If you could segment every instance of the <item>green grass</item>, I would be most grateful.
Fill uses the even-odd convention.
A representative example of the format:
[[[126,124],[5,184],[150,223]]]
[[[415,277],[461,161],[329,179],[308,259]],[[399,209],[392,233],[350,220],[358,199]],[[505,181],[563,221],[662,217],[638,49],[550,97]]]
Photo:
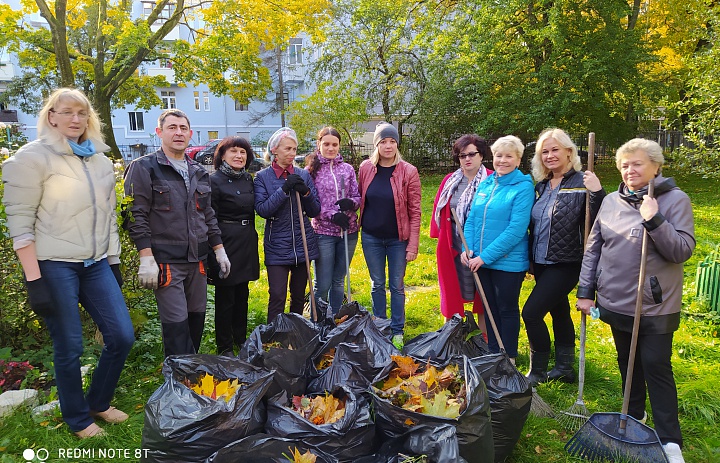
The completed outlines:
[[[81,442],[75,438],[57,415],[35,420],[24,410],[2,419],[0,426],[0,462],[24,462],[22,451],[27,448],[47,448],[50,452],[50,461],[102,461],[97,458],[57,459],[58,449],[140,449],[144,404],[155,389],[162,383],[160,330],[156,312],[150,301],[144,299],[149,321],[144,325],[126,366],[114,404],[132,415],[130,420],[122,424],[105,427],[108,437]],[[684,317],[675,337],[673,361],[679,396],[681,425],[686,443],[684,453],[686,461],[696,463],[720,462],[720,433],[716,430],[720,419],[720,343],[718,336],[718,317],[699,314]],[[441,176],[422,177],[423,187],[423,215],[419,258],[408,265],[406,279],[407,291],[406,336],[410,338],[421,333],[438,329],[443,323],[440,313],[435,258],[435,240],[429,238],[430,210]],[[622,394],[612,337],[607,325],[597,320],[588,323],[587,373],[584,399],[590,412],[620,411]],[[686,303],[692,313],[702,311],[702,304],[692,297],[692,282],[697,264],[720,243],[720,229],[717,218],[720,214],[717,183],[694,176],[678,175],[676,179],[679,186],[691,196],[695,213],[697,245],[695,255],[686,265]],[[566,455],[563,446],[570,437],[555,420],[530,416],[509,462],[516,463],[582,461]],[[362,247],[358,245],[351,269],[352,295],[363,305],[370,307],[370,283],[362,253]],[[568,409],[577,398],[577,384],[550,383],[541,385],[538,392],[557,411]],[[263,269],[260,280],[250,285],[250,329],[266,321],[267,299],[266,276]],[[617,187],[619,176],[614,166],[602,165],[596,170],[607,190],[612,191]],[[202,351],[214,354],[212,295],[211,290],[206,333]],[[520,336],[519,370],[525,373],[528,365],[527,340],[523,330]],[[533,281],[527,278],[521,294],[521,306],[532,288]],[[262,231],[262,221],[258,219],[258,230]],[[577,327],[579,316],[574,314]]]

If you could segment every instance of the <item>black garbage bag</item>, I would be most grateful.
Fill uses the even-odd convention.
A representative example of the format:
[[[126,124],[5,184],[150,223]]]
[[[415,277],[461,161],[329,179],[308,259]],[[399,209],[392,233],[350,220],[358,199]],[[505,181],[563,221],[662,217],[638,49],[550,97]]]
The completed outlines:
[[[383,443],[378,452],[373,455],[360,458],[354,463],[401,463],[408,460],[416,461],[417,457],[425,456],[428,463],[466,463],[465,459],[460,456],[455,426],[448,424],[444,424],[437,427],[422,425],[412,427],[407,432],[396,438]]]
[[[270,325],[261,325],[255,328],[239,353],[238,358],[254,365],[263,367],[269,370],[275,370],[274,383],[268,391],[268,396],[273,396],[283,391],[296,395],[304,393],[310,372],[310,358],[313,352],[317,349],[319,341],[319,333],[312,323],[300,315],[292,313],[281,313]],[[266,351],[262,344],[275,343],[278,347],[271,347]]]
[[[181,355],[165,358],[162,371],[166,381],[150,397],[145,407],[145,420],[142,438],[142,448],[148,451],[141,461],[152,462],[195,462],[202,461],[227,444],[262,430],[266,420],[266,410],[261,400],[272,382],[273,372],[249,364],[238,359],[211,355]],[[243,384],[228,401],[221,399],[217,400],[197,394],[182,382],[186,380],[193,384],[208,373],[218,380],[236,379]]]
[[[272,435],[291,439],[300,440],[308,445],[318,448],[335,457],[341,462],[350,462],[359,457],[372,452],[376,449],[375,427],[370,414],[370,408],[367,400],[362,394],[357,394],[349,388],[339,387],[330,393],[335,397],[345,401],[345,411],[343,417],[333,423],[321,424],[315,424],[291,409],[292,398],[282,394],[268,401],[268,417],[265,427],[265,432]],[[317,396],[309,394],[309,398]]]
[[[490,415],[490,403],[485,383],[476,369],[465,356],[457,356],[443,363],[429,362],[437,368],[444,368],[451,363],[458,365],[461,375],[465,381],[467,405],[458,418],[448,418],[429,415],[405,409],[397,406],[388,400],[377,395],[374,389],[369,390],[372,396],[376,427],[383,441],[396,438],[408,431],[410,427],[418,425],[437,427],[444,425],[454,426],[456,430],[461,456],[470,463],[485,463],[494,459],[493,438]],[[387,375],[378,379],[374,383],[386,379]]]
[[[392,333],[390,326],[390,319],[376,317],[363,306],[356,301],[343,304],[336,315],[334,315],[334,321],[337,326],[339,320],[348,320],[358,316],[370,316],[377,329],[386,337],[389,339],[391,337]]]
[[[296,440],[272,436],[263,433],[252,435],[227,445],[208,458],[204,463],[236,463],[241,462],[264,463],[287,463],[291,461],[283,455],[290,456],[296,448],[302,455],[309,451],[317,457],[316,463],[338,463],[337,459],[323,451],[308,445],[301,440]]]
[[[530,410],[532,395],[532,390],[527,380],[508,359],[506,355],[500,354],[492,354],[470,359],[470,361],[484,379],[490,399],[491,412],[495,451],[495,462],[502,462],[511,454],[520,436]]]
[[[404,354],[417,358],[434,359],[440,362],[444,362],[456,355],[464,355],[471,358],[489,354],[489,349],[471,312],[466,312],[465,320],[456,314],[437,331],[420,334],[406,343],[403,349]]]

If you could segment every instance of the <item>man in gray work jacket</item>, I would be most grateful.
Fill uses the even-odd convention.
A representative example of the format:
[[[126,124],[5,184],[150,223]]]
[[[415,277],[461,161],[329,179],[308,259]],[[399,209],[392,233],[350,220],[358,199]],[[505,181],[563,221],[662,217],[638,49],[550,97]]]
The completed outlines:
[[[133,199],[126,209],[125,225],[139,252],[140,264],[138,273],[141,286],[154,289],[162,330],[165,355],[190,354],[198,352],[203,332],[207,299],[206,260],[210,246],[214,250],[223,278],[230,273],[230,264],[222,244],[221,235],[211,204],[211,191],[208,172],[199,164],[183,154],[193,134],[186,113],[176,109],[168,109],[159,116],[156,133],[161,141],[161,148],[157,151],[134,160],[127,169],[124,183],[125,195]]]

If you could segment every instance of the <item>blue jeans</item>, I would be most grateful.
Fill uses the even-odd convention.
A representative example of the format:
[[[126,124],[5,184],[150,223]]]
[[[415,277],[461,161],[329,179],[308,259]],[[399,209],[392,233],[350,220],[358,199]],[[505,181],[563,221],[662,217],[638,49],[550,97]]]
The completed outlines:
[[[319,256],[314,262],[315,270],[314,293],[316,298],[320,298],[328,302],[334,313],[338,312],[342,304],[344,292],[344,279],[346,275],[345,242],[343,237],[316,234],[319,248]],[[357,244],[358,232],[347,235],[348,251],[350,263]]]
[[[514,358],[518,356],[518,340],[520,328],[519,296],[526,272],[509,272],[498,270],[488,269],[481,267],[477,272],[486,295],[490,311],[491,311],[505,349],[509,357]],[[491,352],[500,353],[500,347],[490,323],[488,315],[488,307],[485,311],[486,324],[488,328],[488,344]]]
[[[391,325],[392,335],[403,334],[405,321],[405,300],[404,277],[407,263],[406,256],[407,241],[402,241],[398,239],[380,239],[363,231],[362,236],[362,248],[372,283],[372,288],[371,292],[374,316],[381,318],[387,318],[387,303],[385,286],[386,280],[385,270],[387,262],[389,276],[388,283],[390,291]]]
[[[88,412],[108,410],[127,356],[135,340],[133,326],[121,291],[106,260],[106,258],[87,267],[81,262],[39,261],[42,278],[47,282],[56,304],[54,314],[44,318],[53,341],[55,374],[58,393],[63,418],[72,431],[80,431],[95,422]],[[83,392],[80,359],[83,352],[83,333],[78,304],[79,302],[98,326],[103,336],[104,346],[93,374],[91,383],[86,396]]]

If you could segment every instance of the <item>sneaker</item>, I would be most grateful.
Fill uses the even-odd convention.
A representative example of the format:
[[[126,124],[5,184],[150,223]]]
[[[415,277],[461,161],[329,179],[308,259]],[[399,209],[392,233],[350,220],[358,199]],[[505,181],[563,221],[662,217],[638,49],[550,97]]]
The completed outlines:
[[[403,350],[402,349],[404,345],[404,336],[401,334],[397,334],[392,337],[391,341],[394,346],[399,350]]]
[[[669,463],[685,463],[680,447],[677,443],[671,442],[663,445],[663,449],[668,459]]]

